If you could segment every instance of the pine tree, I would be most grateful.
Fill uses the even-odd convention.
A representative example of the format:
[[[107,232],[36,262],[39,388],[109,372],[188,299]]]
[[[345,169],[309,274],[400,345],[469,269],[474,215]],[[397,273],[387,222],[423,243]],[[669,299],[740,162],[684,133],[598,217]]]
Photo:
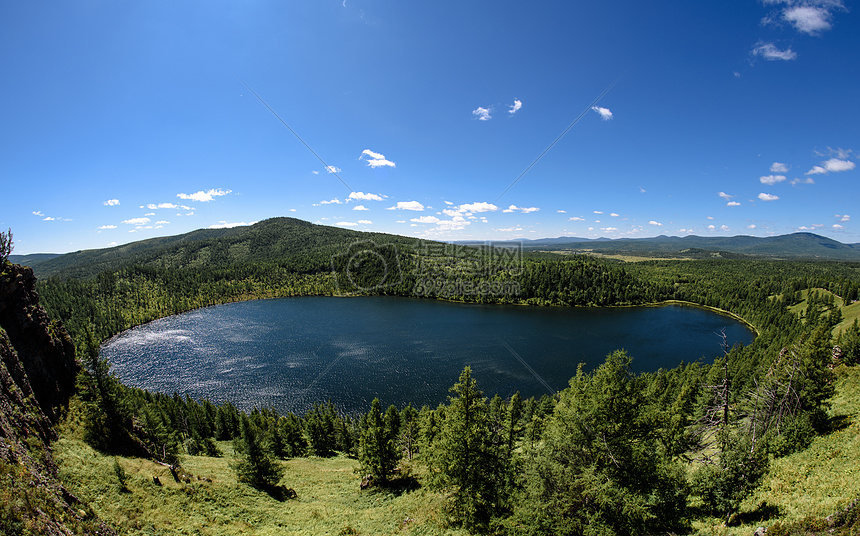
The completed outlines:
[[[276,486],[283,476],[285,470],[264,447],[263,434],[252,421],[249,417],[243,415],[240,422],[241,434],[241,439],[236,442],[236,451],[242,456],[232,467],[236,472],[239,481],[247,483],[256,488],[263,489]]]
[[[373,475],[376,480],[382,483],[386,482],[397,461],[396,449],[394,438],[381,413],[379,399],[375,398],[371,404],[371,408],[365,419],[364,428],[361,434],[359,448],[359,458],[363,471]]]
[[[507,507],[510,461],[505,455],[506,449],[500,435],[491,429],[488,406],[482,392],[478,389],[476,380],[471,377],[471,369],[467,366],[460,375],[459,380],[451,389],[455,396],[449,396],[450,403],[448,407],[437,438],[432,447],[433,463],[438,472],[432,480],[435,487],[449,490],[451,494],[450,512],[454,521],[460,523],[469,530],[486,528],[493,517],[504,513]]]

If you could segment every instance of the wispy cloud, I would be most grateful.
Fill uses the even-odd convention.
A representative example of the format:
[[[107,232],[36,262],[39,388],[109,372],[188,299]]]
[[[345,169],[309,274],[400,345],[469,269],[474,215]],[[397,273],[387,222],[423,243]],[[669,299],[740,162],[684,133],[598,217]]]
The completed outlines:
[[[325,169],[328,173],[333,174],[338,173],[342,171],[341,169],[333,165],[329,165],[325,167]]]
[[[472,113],[478,120],[483,121],[487,121],[492,118],[491,113],[491,108],[479,107],[472,111]]]
[[[151,221],[151,219],[147,217],[140,217],[136,218],[133,218],[121,221],[121,223],[129,225],[140,226],[145,225]]]
[[[721,191],[722,192],[718,192],[718,196],[724,199],[729,200],[730,200],[736,196],[732,195],[731,195]]]
[[[492,203],[482,202],[476,202],[469,204],[463,204],[459,206],[458,211],[464,213],[473,213],[490,212],[497,211],[498,207]]]
[[[387,159],[380,153],[375,152],[368,149],[364,149],[359,159],[361,159],[366,156],[367,158],[366,162],[369,166],[373,168],[382,167],[396,167],[395,163]]]
[[[512,204],[508,208],[503,210],[502,212],[507,213],[517,212],[526,213],[536,212],[541,209],[538,207],[518,207]]]
[[[767,43],[759,41],[754,47],[751,52],[752,55],[761,57],[769,61],[775,61],[779,60],[784,61],[796,60],[797,54],[789,48],[782,50],[772,43]]]
[[[773,185],[786,180],[786,177],[782,175],[769,175],[767,176],[763,176],[759,179],[762,184],[769,185]]]
[[[432,216],[422,216],[417,218],[412,218],[410,221],[417,223],[426,224],[435,224],[441,221],[438,217]]]
[[[792,179],[789,184],[793,185],[800,184],[815,184],[815,180],[810,177],[808,177],[804,179],[796,178]]]
[[[400,201],[393,206],[388,208],[388,210],[401,210],[422,211],[425,209],[424,205],[417,201]]]
[[[585,218],[577,216],[575,216],[569,218],[569,221],[585,221]]]
[[[844,214],[846,215],[841,215],[837,214],[833,216],[839,219],[840,222],[846,222],[850,221],[850,215]]]
[[[613,114],[608,108],[597,106],[592,106],[592,110],[599,114],[602,120],[607,121],[613,119]]]
[[[351,192],[348,197],[347,201],[353,200],[374,201],[383,201],[383,196],[376,194],[360,192]]]
[[[832,172],[840,172],[852,170],[857,166],[853,161],[836,158],[832,158],[824,162],[819,166],[815,166],[806,173],[806,175],[824,174]]]
[[[176,197],[183,199],[201,202],[207,202],[211,201],[216,197],[225,196],[231,193],[233,191],[220,189],[211,189],[207,191],[199,191],[192,194],[179,193]]]
[[[522,101],[518,99],[515,99],[513,105],[509,106],[509,111],[508,109],[509,114],[513,115],[514,114],[522,108]]]
[[[120,201],[117,199],[110,199],[103,202],[103,205],[108,206],[116,206],[120,204]]]

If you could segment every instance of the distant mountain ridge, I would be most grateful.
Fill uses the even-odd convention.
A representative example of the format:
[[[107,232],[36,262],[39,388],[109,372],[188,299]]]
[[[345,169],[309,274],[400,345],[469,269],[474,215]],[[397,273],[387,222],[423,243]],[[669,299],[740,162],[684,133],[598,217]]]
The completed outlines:
[[[684,237],[662,235],[648,238],[588,239],[573,237],[546,238],[533,240],[523,239],[508,242],[521,243],[525,250],[550,251],[591,252],[605,254],[651,255],[659,257],[680,256],[692,250],[700,256],[709,252],[714,256],[720,256],[724,253],[760,258],[779,259],[808,259],[860,261],[860,244],[846,244],[812,233],[800,232],[791,234],[768,237],[756,237],[745,235],[729,237],[706,237],[691,235]]]
[[[186,264],[215,253],[232,257],[239,255],[249,262],[264,262],[277,258],[317,258],[316,264],[325,263],[330,256],[346,248],[354,240],[374,240],[397,243],[399,247],[413,248],[418,239],[404,236],[363,232],[315,224],[299,219],[283,217],[264,220],[254,225],[222,229],[201,229],[178,235],[148,239],[110,248],[86,250],[63,254],[39,254],[10,256],[11,261],[32,266],[39,278],[57,276],[85,277],[123,266],[171,263]],[[648,238],[594,239],[566,237],[501,241],[457,241],[453,243],[464,245],[521,245],[525,251],[557,251],[575,253],[587,252],[608,255],[648,256],[660,258],[750,258],[860,261],[860,244],[846,244],[812,233],[795,233],[770,237],[756,237],[745,235],[730,237],[705,237],[693,235],[682,237],[662,235]]]

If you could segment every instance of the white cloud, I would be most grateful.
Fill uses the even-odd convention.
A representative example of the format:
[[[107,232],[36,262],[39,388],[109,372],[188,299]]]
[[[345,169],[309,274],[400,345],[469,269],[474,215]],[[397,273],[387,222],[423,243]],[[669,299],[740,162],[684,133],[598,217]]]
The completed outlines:
[[[736,196],[732,195],[731,195],[721,191],[722,192],[718,192],[718,196],[724,199],[729,200]]]
[[[845,227],[839,224],[834,224],[830,227],[834,228],[832,229],[841,230],[845,228]]]
[[[160,220],[156,222],[155,225],[163,225],[170,224],[170,221]]]
[[[354,222],[350,222],[342,221],[338,222],[334,225],[340,226],[347,227],[354,227],[358,226],[358,223]]]
[[[846,215],[841,215],[837,214],[833,216],[840,219],[838,220],[841,222],[846,222],[850,221],[850,215],[844,214]]]
[[[807,177],[806,179],[795,178],[790,181],[791,186],[792,185],[801,184],[815,184],[815,182],[811,177]]]
[[[524,230],[522,228],[518,226],[513,226],[515,227],[506,228],[502,228],[496,229],[496,231],[503,232],[515,232]]]
[[[786,164],[778,162],[773,162],[769,170],[774,173],[785,173],[789,171],[789,167]]]
[[[557,213],[559,213],[563,214],[568,213],[564,210],[557,210]]]
[[[769,175],[767,176],[763,176],[759,179],[762,184],[768,185],[772,185],[786,180],[786,177],[783,175]]]
[[[577,216],[569,218],[569,221],[585,221],[585,218]]]
[[[745,227],[748,229],[756,229],[757,226],[755,224],[751,224]]]
[[[772,43],[768,43],[758,42],[751,52],[755,56],[760,56],[769,61],[774,61],[779,60],[788,61],[796,59],[797,54],[789,48],[781,50]]]
[[[732,229],[726,225],[721,225],[720,228],[723,231],[729,231]]]
[[[492,109],[488,108],[479,107],[472,111],[472,114],[477,117],[478,120],[483,121],[487,121],[492,118],[490,114]]]
[[[739,202],[735,201],[731,201],[727,203],[727,206],[739,206],[742,204]]]
[[[102,230],[115,229],[118,227],[115,225],[101,225],[103,226],[100,226],[96,229]]]
[[[828,10],[822,7],[817,7],[806,5],[798,5],[786,9],[783,13],[783,18],[795,27],[799,32],[811,35],[816,35],[822,31],[829,30],[831,26],[830,20],[831,14]]]
[[[315,170],[312,170],[311,173],[315,175],[319,175],[319,171]]]
[[[498,210],[497,206],[491,203],[483,202],[478,202],[470,204],[464,204],[459,206],[459,211],[462,212],[474,213],[475,212],[490,212]]]
[[[602,214],[605,212],[601,211],[595,210],[592,212],[595,214]]]
[[[774,201],[779,199],[779,197],[775,195],[765,193],[761,193],[757,196],[759,200],[766,201]]]
[[[361,219],[363,220],[358,220],[358,223],[364,225],[371,225],[372,223],[372,221],[371,220],[367,220]]]
[[[180,206],[172,203],[160,203],[158,204],[149,204],[145,206],[150,210],[161,209],[175,209],[180,208]],[[182,206],[182,208],[186,210],[190,210],[190,207]]]
[[[615,212],[609,214],[611,215],[609,216],[613,217],[617,217],[621,216],[617,213],[613,213]]]
[[[663,226],[663,224],[654,220],[650,220],[652,221],[649,221],[649,225],[658,226]]]
[[[836,158],[832,158],[824,162],[823,161],[821,166],[815,166],[805,174],[808,175],[825,174],[831,172],[840,172],[852,170],[857,166],[853,161]]]
[[[333,198],[335,199],[327,200],[329,201],[323,200],[313,206],[335,204],[340,204],[344,203],[338,199],[340,198]]]
[[[842,160],[837,158],[831,158],[823,163],[824,169],[829,172],[840,172],[845,171],[852,170],[857,166],[854,162],[846,160]]]
[[[253,225],[258,222],[253,221],[249,223],[246,223],[242,221],[233,222],[229,222],[225,220],[222,220],[214,225],[210,225],[208,229],[231,229],[234,227],[243,227],[249,225]]]
[[[140,217],[138,218],[132,218],[127,220],[123,220],[121,223],[129,225],[141,226],[146,224],[150,222],[150,218],[146,217]]]
[[[368,149],[364,149],[359,159],[365,156],[368,156],[367,165],[373,168],[382,167],[396,167],[396,164],[393,162],[388,160],[380,153],[375,152]]]
[[[44,216],[44,214],[40,211],[33,211],[32,214],[38,216]]]
[[[120,204],[120,201],[117,199],[110,199],[103,202],[103,205],[108,206],[115,206]]]
[[[176,194],[178,198],[201,202],[207,202],[212,201],[214,197],[223,196],[230,194],[232,190],[225,190],[218,188],[220,189],[211,189],[207,191],[201,191],[191,194],[186,194],[182,193]]]
[[[609,232],[617,232],[618,230],[617,228],[613,227],[604,227],[606,228],[601,228],[602,231]]]
[[[331,174],[335,174],[340,172],[343,171],[339,168],[333,165],[329,165],[325,167],[326,171]]]
[[[357,205],[351,210],[358,211],[368,211],[371,210],[367,208],[362,205]]]
[[[443,221],[438,218],[434,216],[420,216],[422,217],[410,219],[410,221],[418,223],[427,224],[434,224]]]
[[[402,202],[397,202],[395,206],[389,207],[388,210],[404,210],[419,211],[423,211],[425,207],[420,202],[416,201],[400,201]]]
[[[454,203],[450,201],[446,201],[448,200],[444,201],[445,204],[449,206],[454,205]]]
[[[715,225],[711,224],[707,226],[707,229],[710,231],[714,231],[716,229]]]
[[[509,114],[513,114],[520,110],[522,107],[522,101],[518,99],[514,99],[514,104],[509,107]]]
[[[607,121],[613,119],[613,113],[607,108],[602,107],[598,106],[592,106],[592,110],[599,114],[602,120]]]
[[[347,201],[351,200],[378,201],[383,201],[383,196],[376,194],[360,192],[351,192],[348,197]]]
[[[536,212],[540,210],[538,207],[518,207],[512,204],[508,208],[503,210],[503,212],[508,213],[518,211],[523,213],[527,213]]]

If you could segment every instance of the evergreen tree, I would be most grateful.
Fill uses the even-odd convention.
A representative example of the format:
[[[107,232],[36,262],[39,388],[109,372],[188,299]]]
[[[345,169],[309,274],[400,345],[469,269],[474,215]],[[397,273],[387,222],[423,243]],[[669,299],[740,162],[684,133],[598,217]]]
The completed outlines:
[[[361,434],[359,446],[359,458],[363,472],[372,474],[376,480],[382,483],[386,482],[397,461],[396,447],[393,435],[381,413],[379,399],[375,398],[371,404],[371,408],[365,419],[364,429]]]
[[[244,416],[240,420],[241,434],[241,439],[235,442],[236,451],[242,457],[232,466],[236,473],[239,481],[247,483],[254,487],[262,489],[276,486],[283,476],[285,470],[274,458],[264,445],[263,432],[257,428],[250,417]]]
[[[526,488],[512,521],[532,534],[563,535],[600,534],[626,535],[664,533],[683,528],[686,504],[686,482],[682,468],[659,454],[659,443],[646,413],[642,387],[629,371],[630,358],[621,350],[607,356],[606,362],[589,376],[581,368],[563,392],[543,435],[542,441],[531,450],[526,462]]]
[[[451,494],[450,512],[453,520],[470,530],[486,528],[494,517],[504,513],[508,507],[510,462],[500,435],[491,430],[488,407],[482,392],[478,389],[476,380],[471,377],[471,369],[467,366],[461,374],[458,382],[450,389],[453,393],[438,435],[432,446],[433,465],[436,471],[432,483],[435,487],[448,490]]]

